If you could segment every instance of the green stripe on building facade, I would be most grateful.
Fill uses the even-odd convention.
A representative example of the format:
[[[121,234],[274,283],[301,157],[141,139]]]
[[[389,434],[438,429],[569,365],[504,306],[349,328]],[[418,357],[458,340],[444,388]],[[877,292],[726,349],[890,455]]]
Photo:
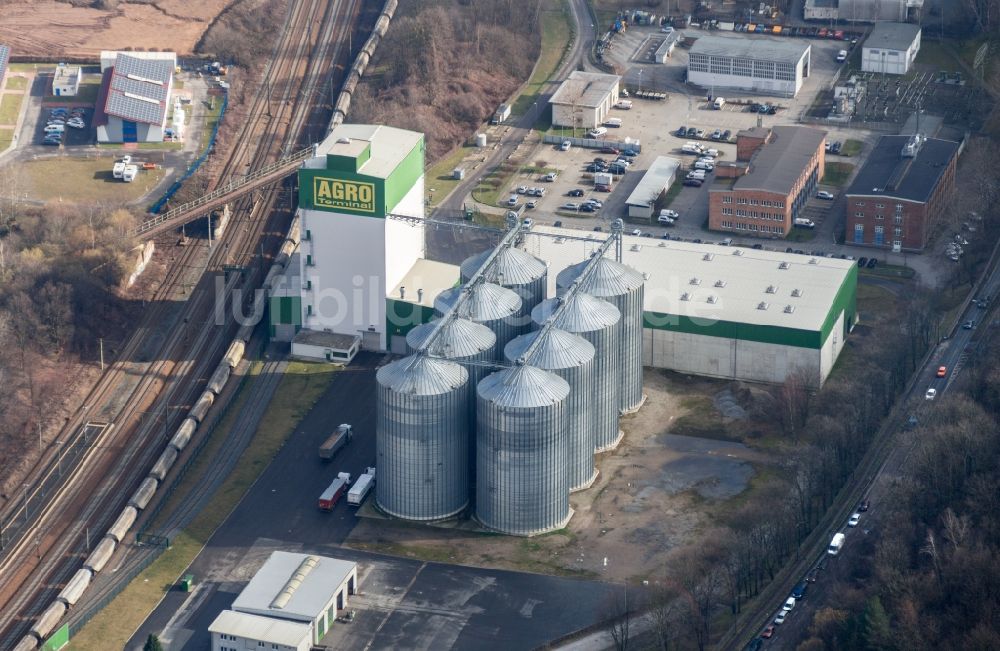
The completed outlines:
[[[386,298],[386,335],[388,340],[395,336],[404,336],[411,330],[418,325],[429,322],[434,316],[433,308],[407,302]]]

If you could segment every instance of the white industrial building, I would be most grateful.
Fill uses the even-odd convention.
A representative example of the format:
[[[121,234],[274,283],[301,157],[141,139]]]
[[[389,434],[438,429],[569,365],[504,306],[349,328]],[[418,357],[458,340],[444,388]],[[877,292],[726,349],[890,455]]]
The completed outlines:
[[[920,26],[906,23],[880,22],[875,24],[862,46],[862,71],[884,74],[904,75],[908,73],[919,51],[921,39],[921,31]]]
[[[548,101],[552,109],[552,126],[592,129],[604,123],[611,109],[619,99],[621,77],[616,75],[578,71],[573,71]]]
[[[53,76],[52,87],[52,94],[59,97],[74,96],[78,93],[81,80],[81,68],[78,66],[71,66],[64,63],[59,63],[56,68]]]
[[[347,336],[365,350],[387,350],[390,343],[389,329],[396,330],[413,320],[417,325],[428,319],[431,308],[416,301],[420,279],[411,280],[412,293],[403,301],[393,300],[399,286],[415,268],[424,255],[423,224],[415,219],[424,216],[424,140],[422,134],[385,126],[340,124],[316,149],[315,156],[305,162],[299,172],[299,211],[301,238],[298,255],[299,266],[298,297],[293,286],[270,303],[272,333],[293,330],[300,345],[292,349],[303,356],[322,349],[321,359],[329,358],[325,349],[351,350],[356,345],[339,337],[331,337],[325,346],[322,333]]]
[[[681,165],[681,161],[671,157],[659,156],[652,163],[626,201],[627,213],[630,219],[652,219],[655,202],[660,193],[668,189],[675,181],[677,172]]]
[[[242,651],[248,648],[284,649],[306,650],[319,643],[336,621],[338,611],[347,608],[349,595],[357,592],[357,565],[353,562],[314,555],[274,551],[233,603],[231,609],[221,613],[209,627],[213,651]]]
[[[793,373],[803,373],[810,386],[820,387],[834,366],[855,319],[857,268],[853,261],[782,253],[748,248],[652,239],[625,235],[622,262],[645,275],[644,306],[643,365],[686,373],[753,382],[782,383]],[[534,232],[583,236],[585,241],[528,236],[523,247],[549,264],[550,296],[555,292],[554,280],[561,270],[584,259],[607,234],[535,226]]]
[[[858,22],[896,21],[904,22],[911,18],[917,18],[923,5],[923,0],[806,0],[804,8],[804,20],[839,20],[852,23]]]
[[[103,143],[125,143],[162,142],[167,124],[177,56],[171,52],[106,52],[101,53],[102,81],[95,108],[94,124],[97,128],[97,141]]]
[[[760,37],[740,37],[702,36],[690,47],[687,82],[707,89],[713,95],[724,95],[724,91],[730,89],[759,94],[786,97],[794,97],[801,88],[811,69],[811,45],[796,39],[779,40]]]

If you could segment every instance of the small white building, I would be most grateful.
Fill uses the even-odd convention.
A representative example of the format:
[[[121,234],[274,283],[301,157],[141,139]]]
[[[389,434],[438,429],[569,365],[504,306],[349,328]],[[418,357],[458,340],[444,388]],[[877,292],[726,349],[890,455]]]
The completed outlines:
[[[811,45],[796,39],[779,40],[761,37],[723,36],[702,36],[692,45],[689,55],[687,82],[709,90],[712,95],[721,95],[723,89],[731,89],[759,94],[793,98],[801,88],[811,69]]]
[[[574,71],[568,77],[560,86],[549,101],[552,111],[552,124],[556,126],[592,129],[604,123],[611,109],[619,99],[621,77],[617,75]]]
[[[306,624],[228,610],[221,612],[209,627],[212,651],[244,651],[248,649],[265,649],[269,651],[309,651],[312,647],[310,626]]]
[[[81,80],[81,68],[78,66],[70,66],[64,63],[60,63],[56,67],[52,83],[52,94],[59,97],[70,96],[74,96],[78,93]]]
[[[903,75],[908,73],[919,51],[921,38],[921,28],[917,25],[905,23],[879,22],[873,27],[862,48],[862,70],[871,73]]]
[[[677,172],[681,166],[681,161],[675,158],[663,156],[659,156],[652,163],[640,181],[626,201],[627,213],[629,218],[636,219],[652,219],[653,215],[654,203],[660,193],[668,189],[675,181]]]
[[[167,124],[176,60],[176,54],[168,52],[102,52],[102,83],[95,107],[94,124],[97,128],[97,141],[104,143],[162,142]]]
[[[231,609],[235,613],[253,615],[276,622],[297,623],[304,628],[309,644],[318,644],[335,622],[339,611],[347,608],[349,595],[357,592],[357,563],[315,555],[274,551],[233,603]],[[280,643],[250,637],[254,634],[278,635],[280,630],[266,630],[265,622],[258,622],[253,629],[233,631],[229,626],[235,620],[223,612],[212,625],[213,651],[221,651],[217,644],[236,643],[231,639],[222,639],[222,635],[242,637],[270,645]],[[300,635],[304,629],[284,627],[280,632],[288,642],[301,643]],[[288,648],[300,648],[287,643]],[[270,648],[258,643],[257,647]]]

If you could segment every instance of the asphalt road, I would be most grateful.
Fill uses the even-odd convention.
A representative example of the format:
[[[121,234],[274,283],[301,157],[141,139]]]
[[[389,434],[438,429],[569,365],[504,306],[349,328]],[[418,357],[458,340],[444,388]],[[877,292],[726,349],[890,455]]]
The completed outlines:
[[[900,420],[891,434],[895,439],[892,451],[873,480],[865,496],[871,503],[870,510],[862,514],[859,526],[851,528],[843,521],[837,531],[846,533],[846,542],[840,555],[832,558],[824,551],[812,566],[822,567],[816,583],[811,586],[806,598],[798,603],[784,624],[776,628],[775,635],[762,648],[786,651],[791,651],[808,636],[807,628],[815,611],[820,607],[833,606],[830,591],[825,587],[830,583],[829,574],[838,575],[852,555],[864,553],[867,547],[863,538],[882,525],[879,505],[892,498],[892,484],[899,475],[916,443],[908,437],[904,427],[911,415],[920,420],[934,409],[937,403],[951,388],[971,355],[975,355],[976,345],[972,339],[989,338],[993,334],[980,333],[979,329],[995,327],[987,319],[987,313],[995,314],[994,306],[1000,298],[1000,268],[995,267],[984,281],[975,298],[990,297],[991,301],[986,309],[979,308],[971,301],[962,312],[956,328],[936,346],[905,397],[907,404]],[[929,388],[937,390],[937,397],[929,401],[925,396]],[[777,602],[767,622],[761,623],[761,628],[773,618],[781,604]],[[965,329],[961,324],[971,320],[977,323],[973,329]],[[940,366],[946,367],[946,377],[938,378],[936,374]]]
[[[126,649],[139,649],[150,632],[159,634],[173,649],[208,650],[210,641],[205,629],[220,611],[228,607],[256,569],[274,549],[317,553],[358,561],[361,594],[351,599],[350,606],[358,611],[354,623],[335,626],[324,642],[336,648],[369,649],[495,649],[532,648],[592,624],[618,587],[596,582],[418,561],[340,548],[358,520],[353,508],[342,499],[330,513],[318,510],[316,500],[337,473],[344,470],[356,476],[375,461],[375,371],[388,357],[364,352],[345,370],[340,372],[229,518],[217,530],[187,572],[195,574],[197,589],[190,594],[172,590],[135,634]],[[354,440],[326,464],[317,457],[318,446],[341,421],[354,425]]]

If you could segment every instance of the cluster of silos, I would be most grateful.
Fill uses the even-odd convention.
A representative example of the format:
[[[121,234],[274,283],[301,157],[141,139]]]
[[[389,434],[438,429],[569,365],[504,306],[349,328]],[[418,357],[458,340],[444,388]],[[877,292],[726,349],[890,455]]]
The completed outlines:
[[[525,330],[522,323],[523,301],[514,291],[492,283],[481,282],[471,287],[462,286],[449,289],[440,293],[434,302],[435,311],[441,316],[446,315],[458,302],[464,292],[467,296],[458,307],[457,316],[485,326],[495,334],[496,338],[495,356],[498,361],[502,356],[503,347],[510,341]]]
[[[497,253],[489,267],[482,271],[486,281],[510,289],[519,295],[522,301],[522,325],[528,325],[530,312],[536,305],[546,298],[547,286],[547,265],[542,261],[521,249],[511,248],[504,248]],[[468,258],[461,264],[460,275],[463,283],[468,282],[483,266],[492,254],[492,249]]]
[[[622,412],[630,412],[638,409],[642,402],[642,342],[644,278],[639,272],[619,262],[602,256],[594,262],[594,267],[580,285],[579,290],[597,298],[607,301],[617,307],[621,314],[620,331],[621,363],[621,392],[619,405]],[[559,294],[565,293],[591,261],[588,260],[566,268],[557,275],[557,290]]]

